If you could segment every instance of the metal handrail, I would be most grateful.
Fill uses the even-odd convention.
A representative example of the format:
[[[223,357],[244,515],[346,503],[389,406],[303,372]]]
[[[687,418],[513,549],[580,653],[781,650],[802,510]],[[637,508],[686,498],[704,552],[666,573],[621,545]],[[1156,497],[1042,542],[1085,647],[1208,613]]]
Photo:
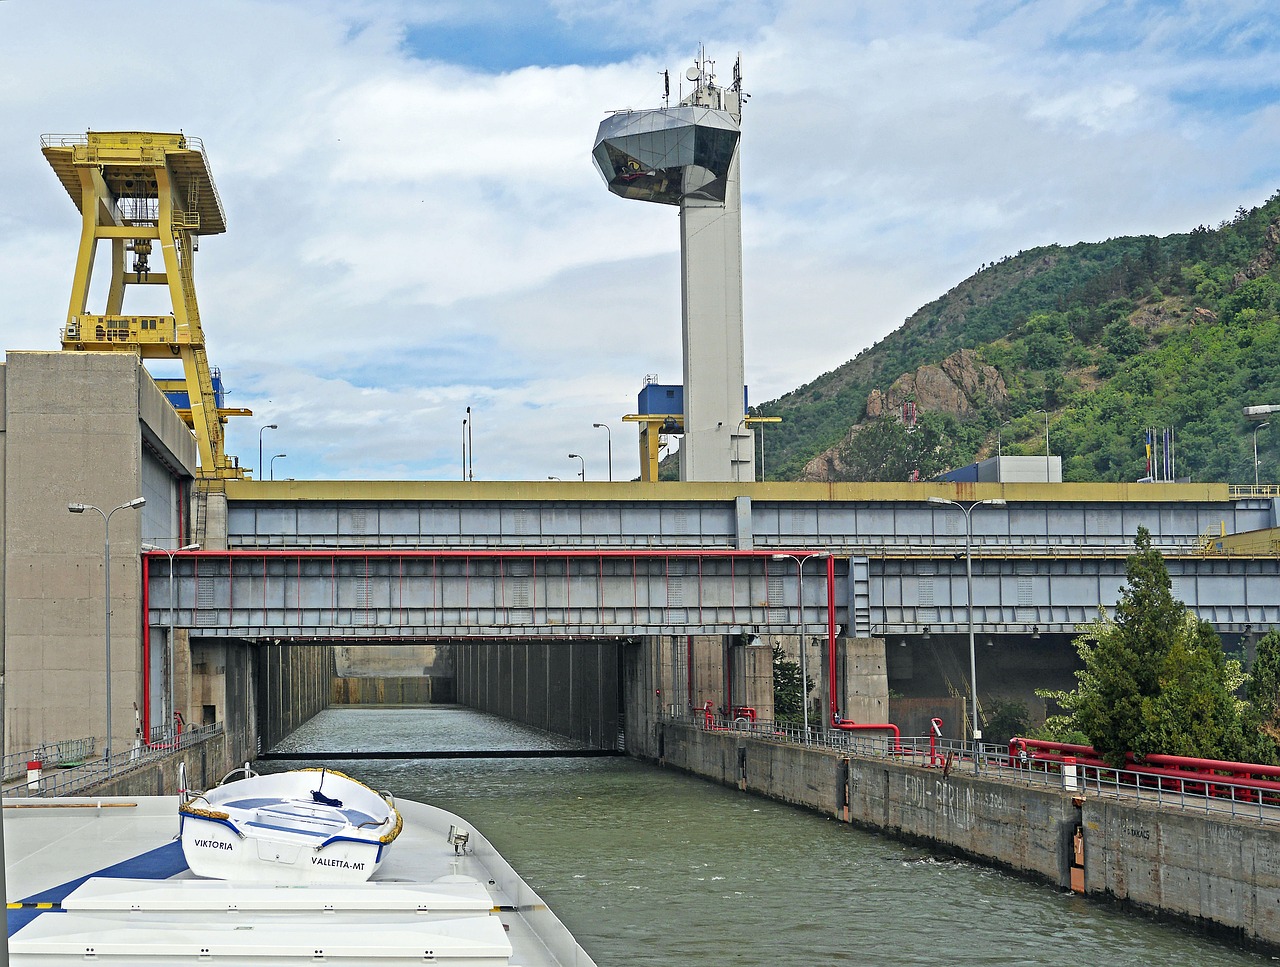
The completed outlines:
[[[72,795],[83,792],[110,779],[114,779],[136,767],[162,759],[176,751],[199,744],[223,732],[222,722],[211,725],[187,728],[179,732],[162,733],[161,740],[145,745],[140,744],[113,754],[110,759],[100,758],[76,766],[43,773],[38,780],[18,783],[5,789],[5,798],[48,798]]]
[[[982,743],[977,746],[977,772],[983,779],[1052,788],[1081,795],[1105,795],[1160,807],[1245,818],[1269,824],[1280,823],[1280,794],[1234,781],[1229,777],[1189,773],[1181,776],[1031,758],[1024,763],[1010,756],[1006,745]],[[786,742],[864,758],[895,760],[943,770],[945,774],[958,770],[962,761],[967,775],[973,766],[974,749],[970,744],[954,739],[936,739],[932,744],[927,737],[903,737],[897,742],[891,734],[871,735],[811,726],[807,737],[801,725],[727,718],[713,713],[708,723],[705,711],[672,706],[667,709],[668,718],[710,730],[748,734],[764,740]]]
[[[39,762],[45,765],[61,767],[63,763],[74,764],[73,759],[88,759],[96,755],[96,740],[93,736],[75,739],[61,740],[45,743],[28,750],[5,754],[0,765],[0,781],[8,781],[24,777],[27,771],[27,764],[31,762]]]

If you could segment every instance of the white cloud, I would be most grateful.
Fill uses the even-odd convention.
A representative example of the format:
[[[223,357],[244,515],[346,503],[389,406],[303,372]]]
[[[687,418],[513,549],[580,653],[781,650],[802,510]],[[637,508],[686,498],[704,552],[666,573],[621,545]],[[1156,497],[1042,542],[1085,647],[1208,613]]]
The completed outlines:
[[[536,51],[499,74],[472,68],[467,57],[415,60],[405,40],[418,28],[481,29],[518,0],[469,3],[242,1],[149,9],[143,41],[121,30],[115,12],[89,0],[8,0],[0,5],[0,157],[8,188],[0,198],[0,316],[7,349],[52,349],[65,316],[79,217],[38,153],[43,131],[179,128],[204,139],[228,218],[228,234],[202,240],[197,281],[210,353],[239,404],[259,414],[229,428],[229,448],[255,464],[259,425],[273,421],[278,477],[457,477],[464,407],[473,406],[477,477],[538,479],[575,473],[565,453],[583,452],[592,479],[605,476],[604,435],[592,422],[611,424],[616,478],[638,473],[634,431],[622,423],[646,373],[681,380],[676,210],[622,201],[605,190],[588,157],[596,125],[609,109],[657,105],[664,67],[678,79],[702,39],[723,78],[741,50],[750,93],[743,142],[747,374],[753,402],[777,396],[850,358],[985,262],[1042,243],[1183,230],[1264,200],[1280,183],[1276,39],[1256,26],[1272,19],[1265,2],[1105,4],[1098,0],[815,3],[804,0],[650,5],[638,28],[633,4],[553,0],[542,19],[621,54],[615,62],[546,67]],[[168,57],[103,56],[139,43]]]

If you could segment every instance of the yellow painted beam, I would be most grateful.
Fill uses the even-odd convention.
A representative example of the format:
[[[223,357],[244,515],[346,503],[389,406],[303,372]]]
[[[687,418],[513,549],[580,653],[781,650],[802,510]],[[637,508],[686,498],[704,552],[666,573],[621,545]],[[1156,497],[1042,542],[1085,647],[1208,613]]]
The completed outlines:
[[[126,225],[124,226],[98,226],[95,233],[98,239],[114,239],[131,240],[136,238],[151,239],[160,239],[159,227],[146,225]]]
[[[1010,502],[1147,502],[1151,503],[1226,502],[1231,498],[1226,484],[1040,483],[1003,484],[763,482],[751,483],[665,482],[658,486],[646,482],[506,481],[266,481],[242,479],[226,482],[227,499],[252,500],[274,499],[299,500],[472,500],[483,501],[528,499],[605,501],[628,500],[696,501],[719,500],[730,501],[741,495],[756,501],[840,502],[848,501],[921,503],[930,495],[959,500],[1002,498]]]

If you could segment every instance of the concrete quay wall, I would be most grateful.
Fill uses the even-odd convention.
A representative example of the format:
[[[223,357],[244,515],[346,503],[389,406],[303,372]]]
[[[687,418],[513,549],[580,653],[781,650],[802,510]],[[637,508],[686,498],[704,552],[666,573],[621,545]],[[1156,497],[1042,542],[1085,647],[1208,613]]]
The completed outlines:
[[[1280,951],[1280,827],[1242,818],[1221,817],[1064,790],[1031,787],[976,775],[960,765],[944,775],[941,769],[843,755],[834,751],[768,741],[740,733],[708,731],[680,723],[657,723],[652,756],[662,763],[725,784],[1016,872],[1042,882],[1070,889],[1076,831],[1083,837],[1084,892],[1100,899],[1112,898],[1268,949]]]
[[[187,789],[203,790],[213,787],[235,766],[252,759],[252,750],[241,746],[234,735],[223,732],[165,757],[127,768],[111,779],[96,785],[88,792],[80,795],[105,796],[176,796],[179,785],[179,765],[184,763]],[[175,821],[177,816],[175,799]]]
[[[1280,948],[1280,831],[1274,823],[1263,825],[1256,819],[1218,819],[1196,812],[1127,803],[1103,798],[1089,798],[1083,808],[1086,853],[1085,892],[1110,896],[1148,910],[1225,929],[1274,951]]]

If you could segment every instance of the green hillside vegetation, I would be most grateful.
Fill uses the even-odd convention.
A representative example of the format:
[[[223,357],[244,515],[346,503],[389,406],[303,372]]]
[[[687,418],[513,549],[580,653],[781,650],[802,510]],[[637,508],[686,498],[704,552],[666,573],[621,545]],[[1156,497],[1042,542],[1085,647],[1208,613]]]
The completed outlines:
[[[843,441],[853,425],[865,422],[866,398],[872,389],[886,391],[898,377],[968,347],[1003,376],[1009,396],[962,421],[948,414],[920,412],[916,432],[908,434],[895,413],[866,423],[855,444],[843,447],[841,480],[904,480],[915,469],[924,477],[995,454],[999,431],[1005,454],[1044,454],[1044,410],[1050,413],[1051,452],[1063,457],[1063,478],[1072,481],[1131,481],[1146,474],[1144,428],[1173,427],[1179,478],[1252,484],[1252,426],[1242,418],[1242,406],[1280,401],[1280,192],[1256,209],[1239,209],[1231,221],[1164,238],[1146,236],[1032,249],[986,267],[910,317],[902,327],[839,368],[754,411],[784,420],[767,430],[769,479],[796,479],[810,459]],[[1258,441],[1264,467],[1280,449],[1263,430]]]

